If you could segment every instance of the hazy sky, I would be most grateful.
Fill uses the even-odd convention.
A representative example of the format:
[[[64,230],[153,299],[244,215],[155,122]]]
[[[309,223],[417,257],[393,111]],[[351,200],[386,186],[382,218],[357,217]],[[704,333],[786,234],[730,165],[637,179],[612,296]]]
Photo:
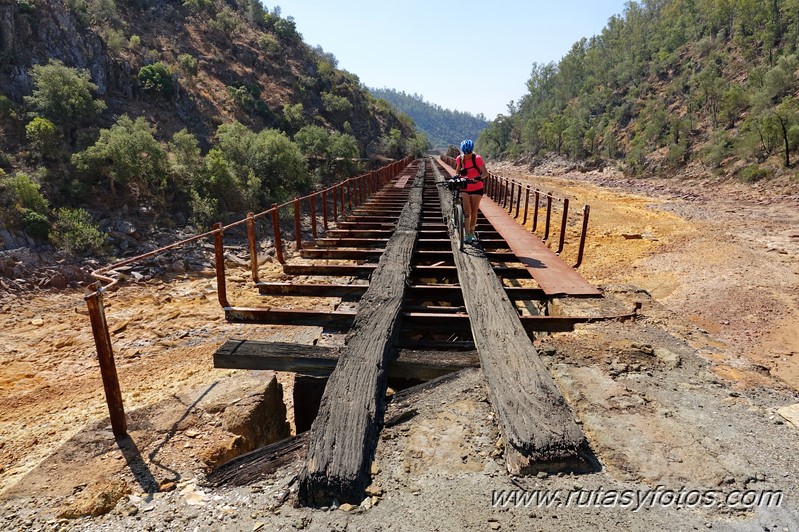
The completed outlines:
[[[282,17],[292,16],[305,42],[312,46],[319,45],[338,59],[338,67],[357,75],[363,84],[376,88],[389,88],[423,96],[426,101],[449,109],[483,114],[490,120],[500,113],[507,114],[507,103],[524,95],[533,63],[558,62],[580,38],[599,34],[611,16],[622,14],[627,0],[559,0],[543,2],[536,0],[453,1],[419,0],[392,1],[378,0],[283,0],[276,4],[264,3],[269,11],[279,4]]]

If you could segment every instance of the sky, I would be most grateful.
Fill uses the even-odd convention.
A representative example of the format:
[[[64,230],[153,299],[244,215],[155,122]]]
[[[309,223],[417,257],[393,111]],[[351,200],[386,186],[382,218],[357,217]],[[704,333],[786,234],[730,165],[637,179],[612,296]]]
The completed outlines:
[[[369,88],[386,88],[422,96],[426,102],[475,115],[482,114],[490,121],[500,114],[508,114],[508,103],[518,100],[525,94],[533,63],[559,62],[579,39],[599,34],[613,15],[622,15],[627,0],[524,0],[462,1],[412,0],[386,2],[382,0],[282,0],[277,4],[264,3],[268,11],[280,6],[282,18],[293,17],[298,31],[309,46],[320,46],[338,59],[338,68],[356,75]]]

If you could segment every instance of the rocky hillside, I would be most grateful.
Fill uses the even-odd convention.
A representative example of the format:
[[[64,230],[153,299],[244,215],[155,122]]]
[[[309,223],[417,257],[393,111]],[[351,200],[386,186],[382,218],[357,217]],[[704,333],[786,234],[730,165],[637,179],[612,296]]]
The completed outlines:
[[[192,219],[198,225],[248,209],[256,209],[362,169],[366,158],[399,157],[414,148],[415,134],[412,122],[369,94],[354,74],[336,69],[336,58],[304,43],[291,18],[281,18],[279,7],[268,11],[256,0],[225,1],[221,0],[4,0],[0,5],[0,227],[26,233],[39,242],[61,242],[67,227],[92,226],[103,232],[97,221],[123,206],[133,212],[144,211],[152,221],[163,215],[180,224]],[[71,209],[71,226],[61,215],[61,208]],[[98,246],[78,246],[77,252],[97,251]],[[85,207],[91,217],[72,212]]]
[[[120,114],[143,115],[158,123],[158,132],[165,137],[184,127],[204,139],[210,139],[218,124],[236,119],[254,129],[287,126],[283,105],[303,104],[301,122],[313,122],[337,130],[349,129],[358,140],[362,155],[378,150],[379,139],[395,127],[408,134],[407,125],[363,90],[356,75],[334,69],[329,57],[308,47],[290,19],[260,10],[260,3],[234,2],[147,0],[132,1],[96,0],[21,0],[0,4],[0,49],[3,60],[0,70],[0,85],[5,96],[18,105],[32,91],[31,65],[46,63],[49,58],[60,59],[65,65],[88,70],[97,93],[108,105],[105,122]],[[166,65],[173,79],[174,91],[166,96],[145,90],[137,77],[142,67],[159,62]],[[330,94],[348,100],[338,108],[325,102]],[[243,88],[252,98],[237,95],[235,89]]]

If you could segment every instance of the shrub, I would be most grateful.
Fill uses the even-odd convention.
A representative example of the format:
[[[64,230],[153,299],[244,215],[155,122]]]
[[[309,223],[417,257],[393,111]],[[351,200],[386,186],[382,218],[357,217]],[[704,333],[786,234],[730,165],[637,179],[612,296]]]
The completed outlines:
[[[229,34],[235,31],[239,24],[239,19],[235,12],[227,6],[224,6],[217,14],[215,18],[210,21],[210,26],[214,29],[222,33]]]
[[[169,163],[170,173],[178,187],[185,187],[193,183],[197,180],[202,163],[202,159],[200,150],[197,139],[184,128],[173,135],[172,139],[169,143]]]
[[[278,40],[272,36],[268,34],[263,34],[258,37],[257,42],[259,48],[268,53],[277,53],[280,49],[280,44]]]
[[[141,46],[141,39],[139,35],[132,35],[129,40],[128,47],[129,49],[134,50],[138,50]]]
[[[19,172],[13,177],[4,178],[2,182],[4,188],[10,191],[11,201],[16,204],[20,210],[29,210],[43,214],[47,214],[49,210],[49,206],[47,201],[41,193],[39,183],[35,182],[27,173]]]
[[[349,113],[352,109],[352,105],[348,99],[342,96],[339,96],[329,92],[326,92],[322,94],[323,105],[326,110],[331,113]]]
[[[12,117],[13,113],[13,104],[7,96],[0,94],[0,119],[4,120]]]
[[[685,162],[688,152],[688,144],[687,139],[683,139],[679,142],[670,144],[668,153],[666,159],[667,164],[672,167],[677,166]]]
[[[35,12],[36,8],[35,3],[31,0],[17,0],[17,4],[19,8],[22,13],[31,14]]]
[[[220,219],[219,212],[219,203],[215,198],[207,197],[202,197],[197,191],[193,190],[190,193],[189,205],[191,210],[190,223],[200,230],[208,230],[213,224]]]
[[[704,163],[712,168],[718,168],[722,162],[730,153],[730,137],[723,131],[714,131],[709,142],[704,147],[701,152],[701,158]]]
[[[255,98],[248,88],[248,87],[244,85],[238,86],[228,86],[227,89],[229,95],[236,105],[243,110],[249,110],[254,106]]]
[[[111,28],[106,30],[105,39],[106,44],[109,50],[113,52],[117,52],[124,48],[126,41],[123,31]]]
[[[740,171],[739,175],[740,179],[746,182],[755,182],[761,180],[769,175],[769,170],[759,167],[756,163],[747,167]]]
[[[51,241],[59,248],[71,254],[76,255],[102,254],[104,238],[98,227],[93,221],[90,214],[83,209],[60,208],[50,234]]]
[[[26,210],[22,218],[22,228],[28,235],[34,238],[45,240],[48,238],[51,227],[49,220],[46,216],[35,211],[30,210]]]
[[[183,6],[195,13],[200,13],[206,11],[208,11],[212,8],[213,4],[212,0],[184,0]]]
[[[199,64],[197,59],[191,55],[185,53],[179,55],[177,59],[180,66],[183,72],[190,78],[194,77],[199,71]]]
[[[174,91],[172,76],[165,64],[159,61],[155,63],[147,65],[141,68],[138,74],[138,79],[143,89],[147,92],[160,94],[166,97],[171,96]]]

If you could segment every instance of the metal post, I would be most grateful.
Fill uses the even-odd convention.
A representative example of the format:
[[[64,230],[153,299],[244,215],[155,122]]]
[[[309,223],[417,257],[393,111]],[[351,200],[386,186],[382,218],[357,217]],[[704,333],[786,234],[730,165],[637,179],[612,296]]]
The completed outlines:
[[[514,194],[516,186],[516,183],[513,181],[511,181],[510,187],[510,192],[508,204],[508,214],[511,214],[513,210],[513,204]]]
[[[311,217],[312,237],[315,241],[317,238],[316,215],[315,198],[315,194],[311,194],[309,198]]]
[[[520,183],[519,182],[518,193],[517,191],[516,202],[516,210],[514,218],[518,219],[520,207],[521,199],[522,184]]]
[[[332,211],[333,209],[332,222],[336,222],[338,218],[338,197],[337,190],[338,184],[331,189],[332,195]]]
[[[296,250],[298,251],[302,249],[301,232],[300,210],[299,197],[295,196],[294,203],[293,201],[294,207],[295,231]]]
[[[579,245],[577,261],[573,267],[576,269],[581,265],[583,257],[585,243],[587,231],[590,209],[589,205],[585,205],[583,209],[583,221]]]
[[[215,261],[217,285],[218,296],[218,300],[221,306],[225,308],[230,306],[227,300],[226,293],[225,267],[224,262],[223,234],[221,229],[222,225],[219,221],[213,225],[215,246]]]
[[[545,225],[545,230],[543,240],[546,241],[549,236],[551,217],[552,202],[552,198],[551,194],[547,194],[547,203]]]
[[[535,232],[537,228],[538,218],[539,207],[540,195],[540,191],[537,189],[535,189],[534,194],[535,200],[535,204],[533,220],[531,232]]]
[[[565,242],[565,234],[567,223],[569,204],[569,200],[564,198],[563,203],[563,213],[562,217],[560,237],[559,244],[556,254],[560,254],[563,250]]]
[[[326,233],[328,229],[328,216],[327,193],[327,189],[322,190],[323,217],[323,228]]]
[[[249,246],[250,257],[252,277],[254,283],[259,283],[258,270],[258,259],[254,216],[252,212],[248,212],[247,217],[247,223]]]
[[[285,264],[285,260],[283,255],[282,244],[282,239],[280,234],[279,213],[278,207],[276,203],[272,203],[272,221],[273,225],[275,246],[276,256],[280,264]]]
[[[88,309],[100,367],[102,380],[113,433],[117,440],[127,437],[127,428],[123,402],[114,360],[110,336],[102,302],[102,287],[101,282],[93,283],[88,289],[93,291],[85,297]]]
[[[526,184],[525,191],[525,200],[523,220],[522,225],[525,226],[528,218],[529,203],[530,191],[530,186]]]
[[[351,214],[352,210],[352,187],[351,178],[346,181],[347,185],[347,203],[348,209]]]

